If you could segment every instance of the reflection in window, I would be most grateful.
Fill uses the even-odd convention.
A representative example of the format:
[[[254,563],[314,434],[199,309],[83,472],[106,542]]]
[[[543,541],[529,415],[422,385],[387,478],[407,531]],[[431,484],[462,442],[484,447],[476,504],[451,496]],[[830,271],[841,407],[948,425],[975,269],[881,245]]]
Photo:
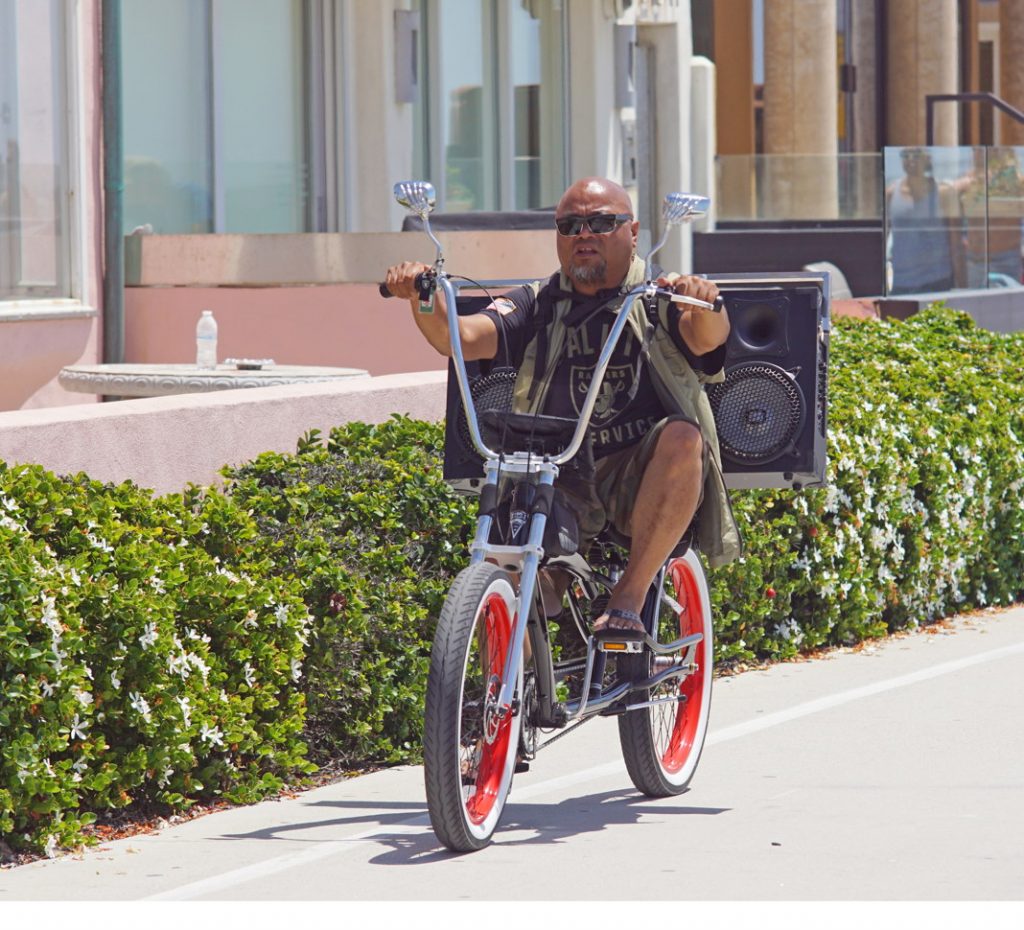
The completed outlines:
[[[495,199],[484,142],[494,130],[490,123],[495,109],[492,81],[493,71],[489,68],[485,78],[484,58],[485,42],[483,4],[478,0],[443,0],[439,6],[439,25],[446,52],[441,58],[441,131],[445,144],[446,209],[453,211],[485,210],[494,209]]]
[[[1024,220],[1024,149],[991,147],[909,147],[885,149],[886,196],[885,221],[888,294],[915,293],[962,288],[1021,287],[1024,274],[1022,227]]]
[[[62,0],[0,0],[0,298],[69,296],[66,165],[64,20]]]
[[[157,233],[232,232],[296,232],[305,230],[308,194],[303,112],[303,0],[185,0],[173,4],[160,0],[134,0],[123,5],[123,41],[125,152],[125,231],[148,225]]]
[[[423,15],[423,50],[427,65],[422,70],[422,95],[414,114],[417,143],[414,164],[437,186],[441,207],[448,212],[525,209],[552,205],[565,187],[567,170],[565,164],[565,3],[557,0],[421,0],[413,6]]]

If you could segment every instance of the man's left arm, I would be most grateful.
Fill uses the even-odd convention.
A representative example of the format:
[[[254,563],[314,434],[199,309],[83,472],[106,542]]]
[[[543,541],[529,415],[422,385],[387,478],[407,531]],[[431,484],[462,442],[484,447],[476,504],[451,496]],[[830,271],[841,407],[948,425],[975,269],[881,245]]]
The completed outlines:
[[[694,355],[700,356],[712,351],[725,343],[731,327],[727,311],[724,306],[717,312],[700,308],[679,304],[681,311],[678,322],[680,336]],[[662,277],[657,280],[658,285],[674,290],[676,293],[711,303],[719,296],[719,289],[714,283],[704,278],[690,275],[684,275],[671,279]]]

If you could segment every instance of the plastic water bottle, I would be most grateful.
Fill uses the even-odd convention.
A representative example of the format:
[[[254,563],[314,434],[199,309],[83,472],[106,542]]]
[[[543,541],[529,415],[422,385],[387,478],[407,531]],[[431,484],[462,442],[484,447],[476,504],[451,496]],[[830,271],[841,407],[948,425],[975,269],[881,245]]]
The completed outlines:
[[[203,310],[196,327],[196,367],[202,369],[214,369],[217,365],[217,324],[211,310]]]

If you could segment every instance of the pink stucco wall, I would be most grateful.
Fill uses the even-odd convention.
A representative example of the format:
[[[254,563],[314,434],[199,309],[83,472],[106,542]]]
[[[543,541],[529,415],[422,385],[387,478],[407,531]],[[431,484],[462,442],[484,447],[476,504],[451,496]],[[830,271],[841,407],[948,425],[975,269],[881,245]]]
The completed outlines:
[[[446,360],[426,343],[412,320],[407,302],[380,298],[376,284],[337,284],[297,287],[131,287],[126,289],[126,359],[140,363],[181,363],[195,360],[195,326],[202,309],[211,309],[218,323],[218,353],[220,358],[272,358],[279,364],[323,365],[362,368],[375,375],[446,368]]]
[[[56,375],[65,365],[95,363],[98,351],[98,316],[50,319],[0,320],[0,410],[28,409],[73,404],[94,403],[96,397],[66,391],[56,382]]]
[[[333,382],[129,400],[108,403],[0,413],[0,459],[9,463],[36,463],[59,474],[85,473],[97,480],[116,482],[130,480],[161,493],[179,491],[189,483],[204,485],[217,483],[222,465],[243,463],[266,451],[294,451],[298,438],[309,430],[318,428],[325,436],[331,427],[350,421],[381,422],[395,412],[433,421],[444,417],[445,373],[424,372]]]

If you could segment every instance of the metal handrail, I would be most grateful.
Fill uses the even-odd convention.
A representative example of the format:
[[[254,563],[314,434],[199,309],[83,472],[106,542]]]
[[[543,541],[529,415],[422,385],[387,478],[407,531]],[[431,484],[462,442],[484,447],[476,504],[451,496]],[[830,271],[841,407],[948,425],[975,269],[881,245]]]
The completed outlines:
[[[933,110],[935,103],[944,101],[969,102],[986,102],[1000,110],[1018,122],[1024,124],[1024,113],[993,94],[988,92],[973,92],[969,93],[926,95],[926,146],[933,146],[934,129]]]

